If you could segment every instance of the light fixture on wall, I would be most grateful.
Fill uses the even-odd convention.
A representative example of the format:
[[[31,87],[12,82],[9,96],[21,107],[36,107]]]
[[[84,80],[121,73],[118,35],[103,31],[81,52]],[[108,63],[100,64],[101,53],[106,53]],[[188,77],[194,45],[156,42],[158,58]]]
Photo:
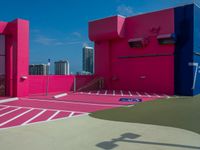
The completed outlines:
[[[166,45],[171,44],[175,44],[177,39],[176,40],[176,36],[173,32],[173,34],[161,34],[157,36],[157,39],[160,45]]]
[[[147,38],[134,38],[129,40],[128,39],[129,46],[132,48],[142,48],[146,47],[149,43],[149,39]]]

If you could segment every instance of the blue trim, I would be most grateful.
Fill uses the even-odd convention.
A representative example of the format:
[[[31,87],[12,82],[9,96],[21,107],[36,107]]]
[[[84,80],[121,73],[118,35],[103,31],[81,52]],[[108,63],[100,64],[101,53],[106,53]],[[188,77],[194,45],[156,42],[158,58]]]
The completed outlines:
[[[188,64],[189,62],[193,62],[193,42],[194,22],[194,12],[194,6],[192,3],[191,5],[181,6],[183,7],[178,7],[174,9],[175,13],[175,33],[177,37],[177,41],[175,49],[175,94],[182,95],[193,95],[193,91],[192,89],[194,76],[193,78],[193,67],[189,66]]]

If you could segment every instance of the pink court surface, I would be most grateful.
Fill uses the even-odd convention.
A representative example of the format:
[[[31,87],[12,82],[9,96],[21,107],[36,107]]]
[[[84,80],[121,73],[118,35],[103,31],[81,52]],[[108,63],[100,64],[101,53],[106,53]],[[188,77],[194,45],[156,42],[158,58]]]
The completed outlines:
[[[103,90],[99,91],[94,91],[69,93],[65,96],[57,99],[53,98],[52,93],[47,96],[41,95],[37,95],[21,98],[15,101],[3,103],[0,103],[0,129],[11,128],[11,127],[22,126],[42,122],[53,121],[51,120],[66,119],[71,117],[75,117],[88,114],[88,113],[93,112],[100,110],[110,109],[112,108],[126,106],[135,104],[135,102],[122,102],[118,100],[121,98],[141,98],[143,102],[153,100],[160,98],[168,98],[168,95],[158,95],[154,93],[142,93],[127,91],[116,91]]]

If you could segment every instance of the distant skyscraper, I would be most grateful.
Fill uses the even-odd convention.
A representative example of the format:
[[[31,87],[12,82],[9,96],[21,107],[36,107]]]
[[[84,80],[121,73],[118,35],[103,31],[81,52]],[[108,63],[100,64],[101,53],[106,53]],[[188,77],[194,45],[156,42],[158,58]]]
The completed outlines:
[[[94,71],[94,49],[92,47],[88,47],[86,46],[84,47],[83,48],[83,71],[92,73],[93,75]]]
[[[69,75],[70,72],[69,71],[70,67],[69,69],[69,61],[65,60],[61,60],[61,61],[54,62],[55,66],[55,75]]]
[[[48,75],[49,73],[49,66],[46,64],[33,64],[29,65],[29,74],[32,75]]]

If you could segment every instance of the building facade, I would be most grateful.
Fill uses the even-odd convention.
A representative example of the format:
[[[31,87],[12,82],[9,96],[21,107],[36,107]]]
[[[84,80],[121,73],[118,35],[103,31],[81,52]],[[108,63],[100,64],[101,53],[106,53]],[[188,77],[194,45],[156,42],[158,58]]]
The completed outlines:
[[[29,66],[29,75],[48,75],[49,73],[49,65],[47,64],[32,64],[30,65]]]
[[[83,59],[82,65],[83,63],[83,68],[82,68],[84,72],[87,72],[93,74],[94,72],[94,49],[91,47],[85,46],[87,47],[83,47],[83,53],[82,57],[83,55],[82,61]]]
[[[60,60],[62,61],[58,61],[54,62],[55,68],[55,75],[69,75],[70,74],[70,70],[69,61],[67,60]]]
[[[200,7],[194,4],[191,4],[182,6],[145,14],[130,17],[116,16],[106,18],[89,22],[89,39],[95,42],[95,75],[97,76],[104,77],[105,81],[105,85],[107,89],[131,90],[140,92],[157,93],[161,94],[163,93],[171,95],[177,94],[178,95],[195,95],[200,93],[200,44]]]

